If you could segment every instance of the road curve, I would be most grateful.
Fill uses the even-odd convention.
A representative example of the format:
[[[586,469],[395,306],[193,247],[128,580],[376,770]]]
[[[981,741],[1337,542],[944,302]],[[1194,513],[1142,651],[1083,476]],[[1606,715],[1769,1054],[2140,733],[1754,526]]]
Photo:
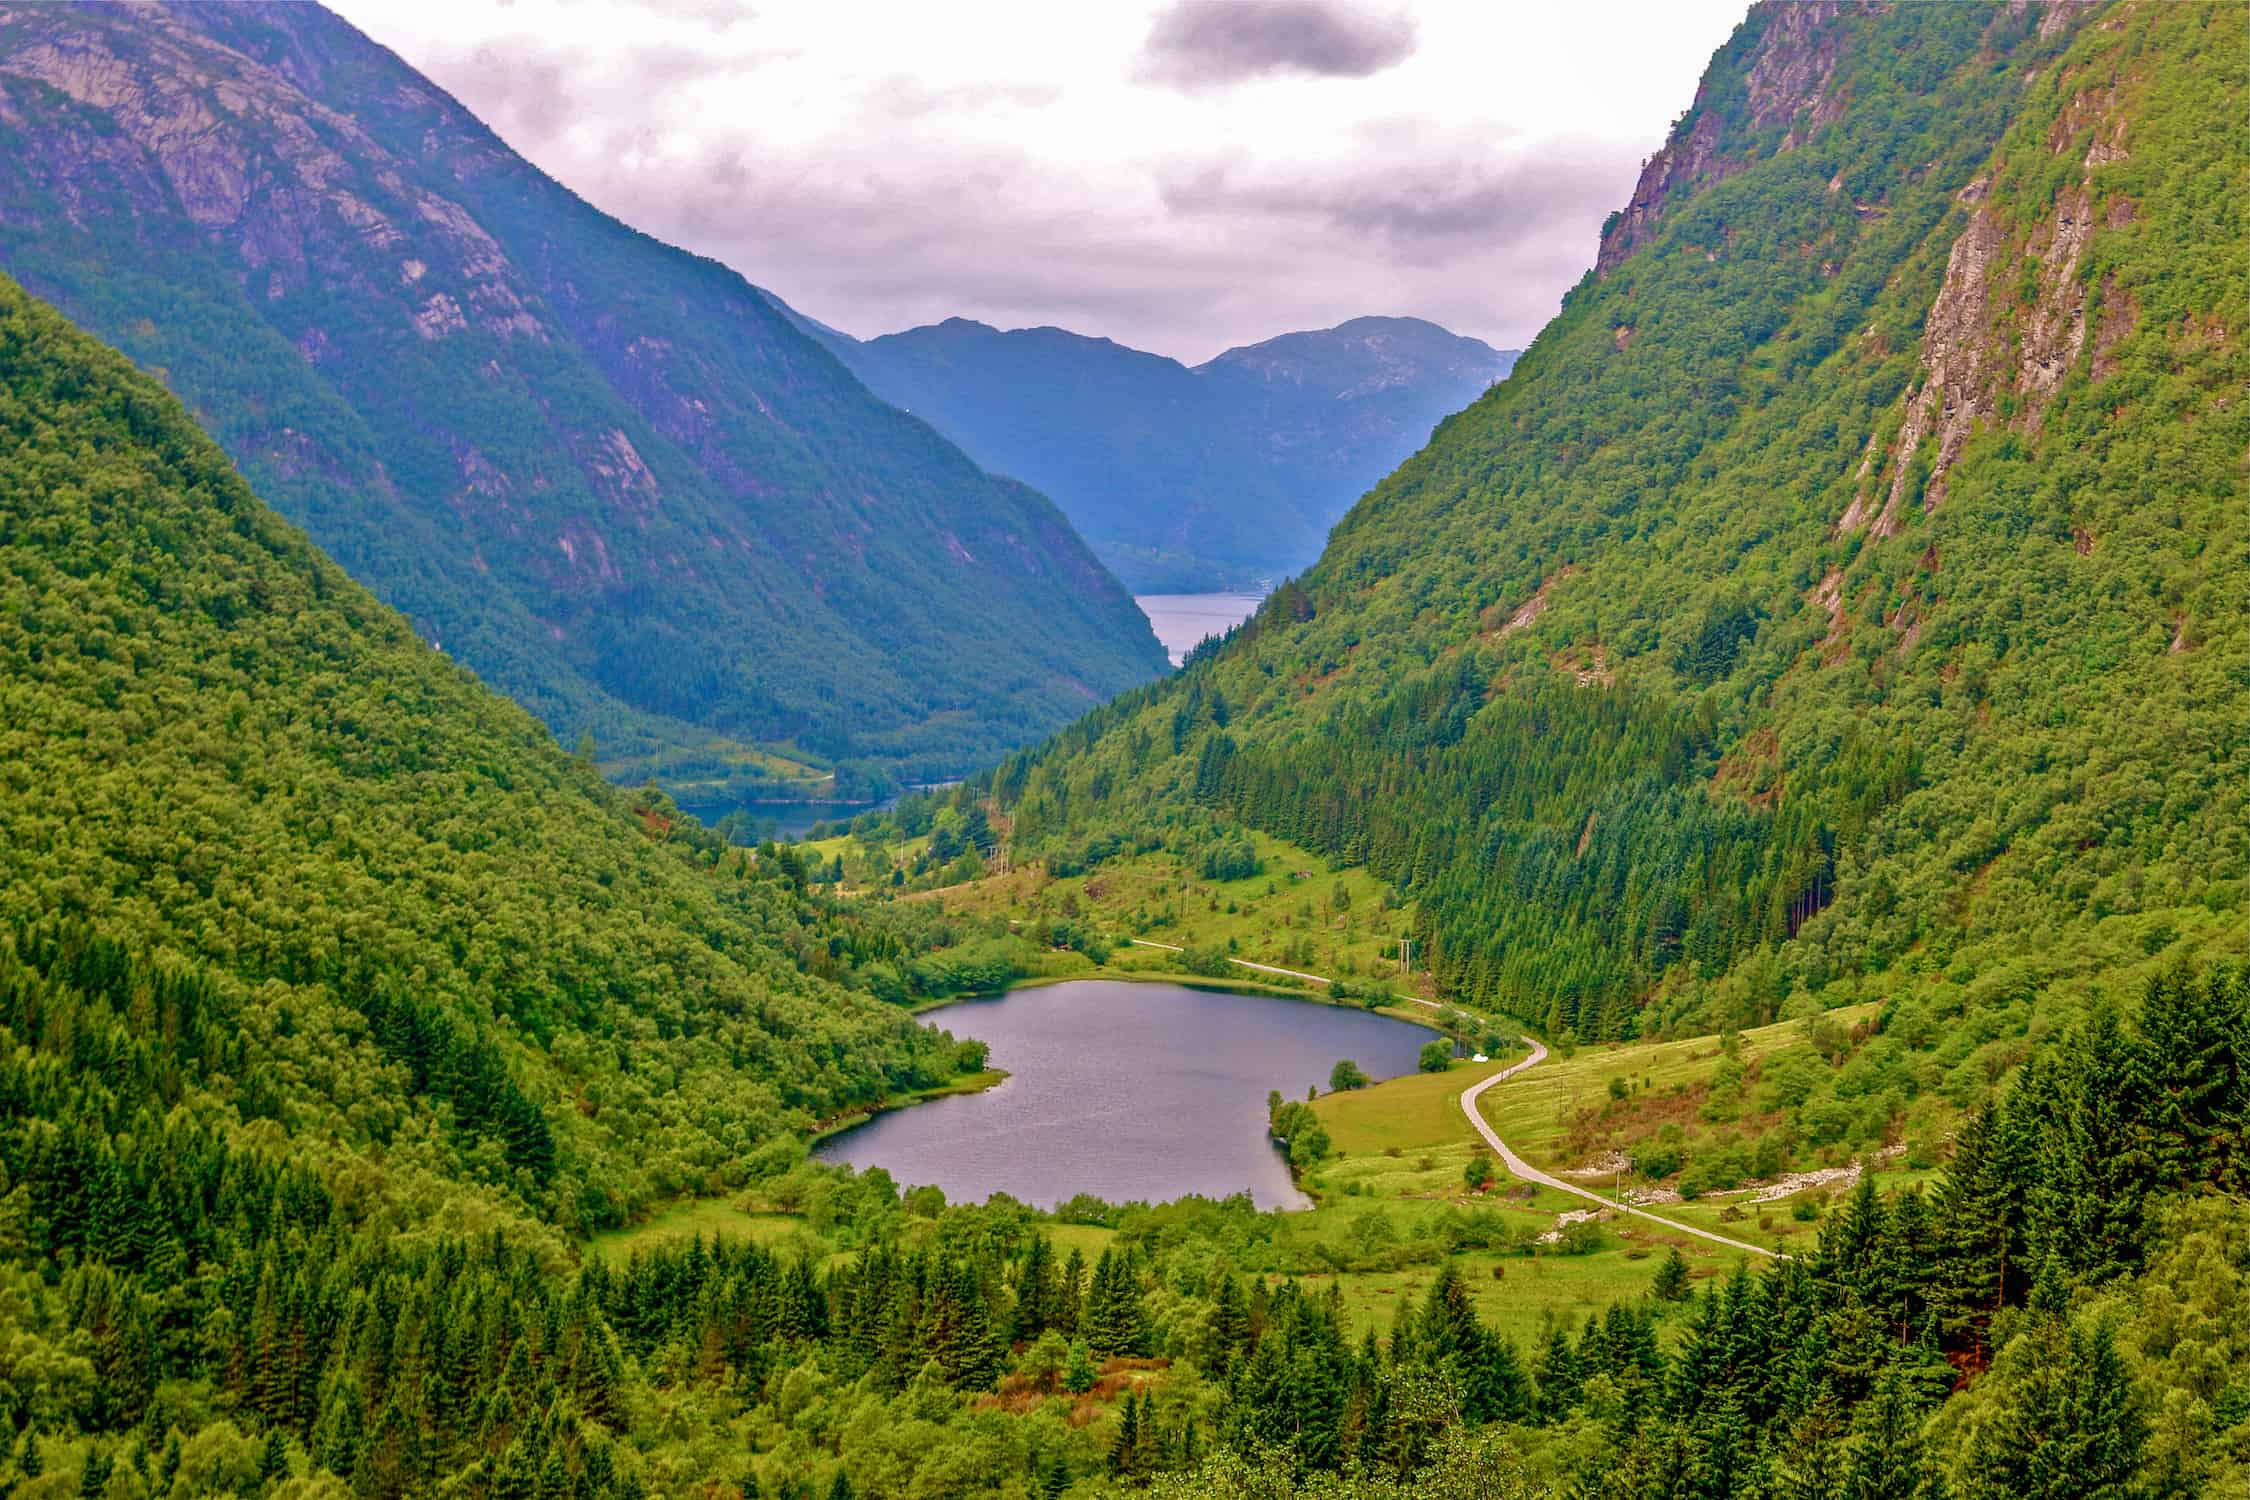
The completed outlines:
[[[1637,1207],[1617,1203],[1591,1190],[1539,1170],[1517,1155],[1495,1132],[1476,1106],[1484,1091],[1546,1060],[1548,1049],[1538,1041],[1526,1037],[1532,1053],[1527,1058],[1489,1076],[1463,1092],[1459,1102],[1470,1123],[1498,1155],[1510,1173],[1517,1178],[1584,1198],[1605,1209],[1630,1214],[1674,1230],[1732,1248],[1774,1258],[1779,1252],[1654,1214]]]
[[[1460,1104],[1469,1121],[1515,1177],[1581,1197],[1605,1209],[1626,1213],[1701,1239],[1770,1258],[1787,1258],[1774,1250],[1732,1238],[1608,1199],[1593,1191],[1558,1178],[1531,1166],[1503,1142],[1476,1108],[1478,1098],[1487,1089],[1544,1061],[1549,1054],[1545,1045],[1526,1036],[1532,1055],[1478,1082],[1461,1095]],[[1321,984],[1333,984],[1330,978],[1230,957],[1229,963],[1251,970],[1284,975]],[[1185,951],[1181,946],[1133,937],[1132,944],[1178,952]],[[1437,1003],[1407,994],[1399,998],[1434,1009],[1443,1009]]]

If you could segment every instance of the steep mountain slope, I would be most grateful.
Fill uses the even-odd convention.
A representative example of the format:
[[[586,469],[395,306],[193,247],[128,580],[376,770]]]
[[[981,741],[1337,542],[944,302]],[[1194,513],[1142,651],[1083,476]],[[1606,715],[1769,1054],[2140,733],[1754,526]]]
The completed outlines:
[[[1410,318],[1359,318],[1326,330],[1291,334],[1224,353],[1198,367],[1057,328],[1002,330],[960,318],[862,342],[791,313],[877,393],[932,422],[990,470],[1015,476],[1053,496],[1104,561],[1138,592],[1190,592],[1274,579],[1301,569],[1316,556],[1330,526],[1366,489],[1427,440],[1433,426],[1507,374],[1516,355]]]
[[[924,424],[880,402],[732,271],[656,243],[588,206],[514,154],[449,97],[327,11],[313,5],[15,7],[0,11],[0,265],[164,378],[279,508],[422,631],[571,738],[591,728],[605,759],[647,768],[646,752],[731,737],[945,770],[1034,736],[1164,665],[1144,620],[1050,504],[1018,483],[990,478]]]
[[[270,1117],[310,1148],[408,1196],[453,1181],[484,1184],[476,1215],[526,1210],[565,1228],[599,1228],[655,1198],[733,1175],[761,1139],[952,1073],[951,1048],[894,1008],[805,975],[796,955],[828,946],[783,879],[709,838],[676,830],[663,802],[628,804],[532,720],[426,644],[257,500],[223,455],[155,384],[0,277],[0,966],[11,994],[37,996],[39,970],[127,1022],[160,1057],[205,1123]],[[44,1023],[67,1056],[72,1030],[51,1007]]]
[[[2245,837],[2243,454],[2250,445],[2242,169],[2246,13],[2234,7],[2126,3],[1975,6],[1761,5],[1726,46],[1582,283],[1509,380],[1455,419],[1343,520],[1317,567],[1179,679],[1099,713],[988,783],[1014,809],[1019,854],[1072,847],[1159,804],[1184,826],[1220,811],[1384,873],[1416,899],[1425,949],[1451,992],[1507,1005],[1556,1034],[1616,1035],[1694,1017],[1743,1023],[1902,965],[1950,1006],[2020,1007],[2046,975],[2098,967],[2099,952],[2241,942]]]

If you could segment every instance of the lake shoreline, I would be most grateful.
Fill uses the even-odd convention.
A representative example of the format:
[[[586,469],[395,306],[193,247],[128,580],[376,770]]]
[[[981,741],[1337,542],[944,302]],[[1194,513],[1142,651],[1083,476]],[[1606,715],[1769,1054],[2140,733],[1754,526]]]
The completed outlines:
[[[983,1201],[998,1192],[1045,1210],[1083,1193],[1115,1203],[1248,1193],[1264,1210],[1302,1210],[1315,1205],[1269,1138],[1263,1102],[1275,1091],[1294,1098],[1322,1088],[1339,1058],[1352,1058],[1377,1080],[1410,1073],[1435,1028],[1422,1016],[1393,1015],[1256,980],[1145,971],[1036,976],[989,995],[952,997],[922,1017],[956,1037],[984,1041],[1012,1075],[1010,1089],[984,1099],[924,1094],[828,1121],[812,1145],[814,1159],[859,1168],[883,1165],[898,1181],[938,1185],[952,1201]],[[1300,1001],[1297,1011],[1276,1011],[1274,1000]]]
[[[1413,1024],[1441,1036],[1448,1035],[1434,1017],[1399,1006],[1370,1009],[1354,1002],[1332,998],[1318,989],[1284,987],[1269,981],[1204,975],[1182,970],[1156,969],[1112,969],[1099,966],[1090,972],[1028,976],[993,990],[967,991],[912,1002],[903,1008],[918,1016],[959,1003],[1000,998],[1017,991],[1088,981],[1116,981],[1166,984],[1193,990],[1208,990],[1298,1001],[1323,1007],[1380,1016]]]
[[[1008,1070],[988,1068],[975,1073],[955,1078],[947,1083],[913,1091],[849,1110],[824,1122],[819,1122],[805,1140],[808,1152],[825,1140],[864,1124],[880,1115],[945,1098],[982,1093],[998,1086],[1011,1076]]]

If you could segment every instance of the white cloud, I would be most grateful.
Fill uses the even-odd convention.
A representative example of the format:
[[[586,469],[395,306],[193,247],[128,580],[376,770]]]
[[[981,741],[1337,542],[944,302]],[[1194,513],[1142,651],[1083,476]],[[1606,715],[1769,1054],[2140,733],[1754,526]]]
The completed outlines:
[[[1742,0],[1678,0],[1634,6],[1418,4],[1399,10],[1348,9],[1332,0],[1271,5],[1300,24],[1205,46],[1205,86],[1186,90],[1149,75],[1151,40],[1180,8],[1154,0],[1087,6],[1008,0],[940,7],[847,0],[762,0],[754,9],[706,0],[332,0],[345,16],[456,94],[519,151],[594,202],[646,231],[724,260],[813,315],[863,336],[957,313],[1006,326],[1053,323],[1197,360],[1230,345],[1369,312],[1422,315],[1499,344],[1524,344],[1591,260],[1601,217],[1626,200],[1638,165],[1689,101],[1705,61],[1739,18]],[[1337,21],[1335,35],[1304,19],[1313,11]]]

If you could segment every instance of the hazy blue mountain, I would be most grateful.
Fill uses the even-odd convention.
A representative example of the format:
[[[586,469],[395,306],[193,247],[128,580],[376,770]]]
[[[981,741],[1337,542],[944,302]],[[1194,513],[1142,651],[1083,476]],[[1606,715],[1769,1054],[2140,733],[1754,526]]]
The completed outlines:
[[[1516,355],[1418,319],[1370,317],[1231,349],[1198,367],[1051,326],[1005,331],[959,317],[862,342],[792,311],[801,328],[825,343],[878,394],[929,420],[990,470],[1021,479],[1053,497],[1106,563],[1138,592],[1194,591],[1270,580],[1308,565],[1350,503],[1427,440],[1434,425],[1508,374]]]

